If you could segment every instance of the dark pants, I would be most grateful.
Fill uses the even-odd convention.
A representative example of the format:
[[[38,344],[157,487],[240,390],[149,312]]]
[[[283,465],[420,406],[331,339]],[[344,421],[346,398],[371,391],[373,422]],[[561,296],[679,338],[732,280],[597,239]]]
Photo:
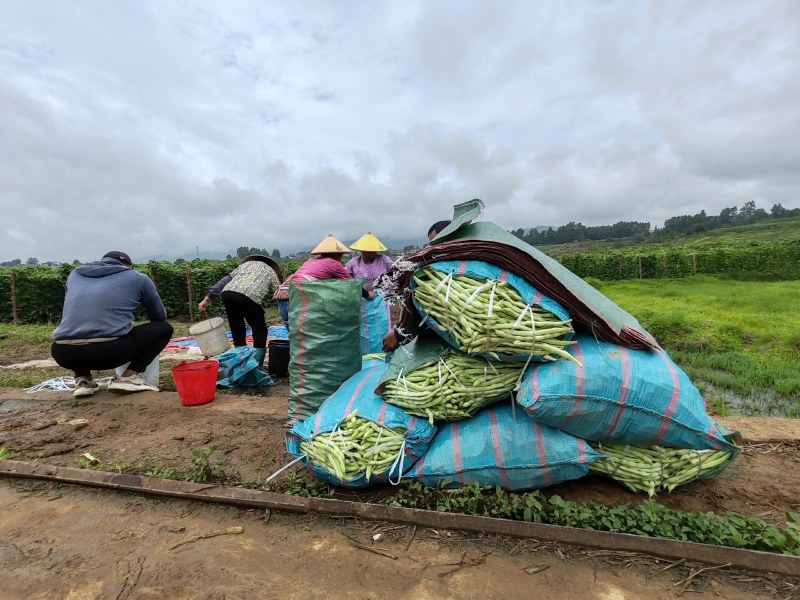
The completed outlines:
[[[280,315],[285,326],[288,332],[289,324],[289,299],[284,299],[282,300],[278,300],[277,303]]]
[[[252,331],[254,348],[266,348],[267,336],[268,332],[265,317],[264,308],[243,294],[225,290],[221,295],[225,308],[229,323],[234,346],[238,347],[246,345],[246,321],[250,326]]]
[[[172,326],[167,321],[159,321],[136,326],[125,336],[112,341],[75,345],[53,343],[51,350],[54,360],[62,367],[73,370],[76,377],[91,377],[91,370],[110,370],[130,362],[129,370],[139,373],[144,372],[146,368],[159,354],[170,340],[173,330]]]

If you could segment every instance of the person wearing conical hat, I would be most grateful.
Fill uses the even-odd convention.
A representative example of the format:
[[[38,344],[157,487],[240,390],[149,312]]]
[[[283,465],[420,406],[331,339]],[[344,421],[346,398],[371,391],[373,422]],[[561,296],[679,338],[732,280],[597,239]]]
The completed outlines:
[[[358,250],[359,254],[346,263],[345,267],[352,277],[364,279],[364,288],[373,292],[373,297],[368,300],[362,300],[361,319],[361,355],[381,352],[381,342],[390,327],[391,316],[389,306],[374,289],[375,281],[393,268],[393,263],[388,257],[378,253],[386,250],[384,244],[372,233],[368,232],[351,245],[354,250]]]
[[[298,280],[352,279],[352,277],[341,263],[342,255],[352,252],[349,248],[329,233],[310,253],[315,256],[307,260],[290,276],[284,281],[274,295],[273,299],[277,300],[279,311],[288,330],[288,312],[289,308],[288,295],[290,281]],[[362,297],[372,299],[372,292],[362,288]]]
[[[377,278],[390,271],[394,263],[386,256],[378,253],[387,249],[374,234],[368,232],[351,245],[352,250],[359,250],[359,255],[352,258],[346,263],[345,268],[353,278],[363,278],[365,282],[364,288],[372,291]]]

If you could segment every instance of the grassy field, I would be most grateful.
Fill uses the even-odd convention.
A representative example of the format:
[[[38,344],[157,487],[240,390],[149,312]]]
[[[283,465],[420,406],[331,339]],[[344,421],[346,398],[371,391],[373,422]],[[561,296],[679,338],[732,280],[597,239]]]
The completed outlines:
[[[711,412],[719,414],[751,414],[800,417],[800,282],[744,282],[704,277],[693,277],[676,280],[637,280],[618,282],[588,281],[637,318],[656,338],[702,391]],[[27,360],[48,358],[52,325],[15,326],[0,323],[0,365]],[[48,378],[69,374],[61,368],[0,370],[0,386],[29,387]],[[189,323],[174,320],[175,336],[188,335]],[[161,389],[174,389],[167,370],[162,367]],[[267,322],[278,322],[277,311],[269,309]]]
[[[800,417],[800,282],[743,282],[704,277],[691,277],[678,280],[658,280],[611,282],[590,281],[594,286],[635,316],[656,338],[703,392],[712,410],[725,414],[768,414]]]
[[[27,361],[46,359],[50,357],[51,335],[54,328],[54,324],[42,324],[17,326],[7,323],[0,323],[0,366]],[[71,372],[59,367],[0,369],[0,387],[28,388],[50,378],[66,376],[72,376]],[[175,363],[162,361],[159,388],[165,391],[175,391],[174,383],[168,369]],[[170,319],[174,329],[174,338],[188,336],[191,323],[184,319]],[[277,307],[269,306],[264,310],[268,325],[281,323]],[[113,376],[113,370],[94,373],[95,377]],[[257,391],[244,391],[238,389],[237,393],[257,393]],[[220,393],[228,393],[228,390],[220,390]]]

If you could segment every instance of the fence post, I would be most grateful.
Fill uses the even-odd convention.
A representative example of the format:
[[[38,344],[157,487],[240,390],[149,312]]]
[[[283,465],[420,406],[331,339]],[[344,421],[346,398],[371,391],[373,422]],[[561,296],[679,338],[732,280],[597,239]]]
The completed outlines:
[[[191,272],[190,266],[187,263],[186,268],[186,275],[188,295],[188,304],[190,321],[194,322],[193,313],[193,300],[190,271]]]
[[[643,278],[642,264],[641,259],[641,254],[637,256],[638,261],[639,279],[642,280]]]
[[[12,322],[14,325],[18,325],[17,303],[16,292],[16,282],[15,271],[12,269],[10,276],[10,290],[11,294],[12,316]]]
[[[696,263],[696,253],[692,253],[691,255],[692,257],[693,275],[696,275],[697,270]]]

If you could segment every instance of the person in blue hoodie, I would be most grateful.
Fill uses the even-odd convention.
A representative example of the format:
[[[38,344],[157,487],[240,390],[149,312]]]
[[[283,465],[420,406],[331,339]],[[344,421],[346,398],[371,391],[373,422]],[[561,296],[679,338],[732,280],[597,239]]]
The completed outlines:
[[[112,251],[105,254],[100,261],[88,263],[75,269],[68,277],[61,321],[52,334],[54,342],[51,349],[52,356],[59,365],[73,371],[75,375],[74,397],[91,396],[99,390],[98,384],[92,379],[92,370],[110,370],[129,362],[128,368],[109,385],[109,392],[124,394],[149,390],[158,392],[158,388],[147,384],[143,375],[146,368],[159,354],[171,338],[173,328],[167,321],[166,311],[153,283],[147,276],[132,269],[131,259],[125,252]],[[134,326],[133,312],[142,305],[150,322]]]

